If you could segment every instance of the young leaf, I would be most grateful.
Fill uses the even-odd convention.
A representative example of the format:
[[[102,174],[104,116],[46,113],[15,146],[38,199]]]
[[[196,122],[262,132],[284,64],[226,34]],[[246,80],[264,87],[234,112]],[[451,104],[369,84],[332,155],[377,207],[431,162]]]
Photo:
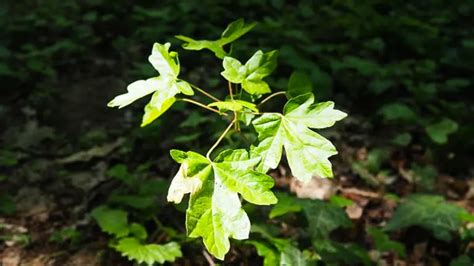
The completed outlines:
[[[252,23],[246,24],[243,19],[239,19],[229,24],[222,34],[220,39],[214,40],[197,40],[181,35],[174,36],[186,43],[181,44],[183,48],[189,50],[198,50],[207,49],[213,51],[217,58],[223,59],[228,53],[222,48],[226,45],[236,40],[248,32],[254,27],[255,27],[256,23]]]
[[[127,215],[127,212],[120,210],[115,209],[111,209],[106,206],[101,206],[96,208],[91,212],[91,216],[96,220],[102,230],[107,233],[115,235],[117,237],[122,237],[128,235],[129,231]]]
[[[170,242],[166,244],[162,245],[152,244],[142,244],[138,239],[131,237],[127,237],[119,240],[117,244],[113,246],[114,248],[124,256],[128,257],[129,260],[136,260],[139,264],[144,263],[148,265],[152,265],[156,263],[173,262],[178,258],[182,256],[179,244],[175,242]]]
[[[259,50],[243,65],[237,59],[229,57],[224,57],[223,63],[224,71],[220,74],[229,81],[233,83],[241,83],[244,90],[251,94],[255,94],[259,95],[271,92],[268,84],[264,81],[262,79],[269,75],[276,67],[278,52],[275,50],[265,53]]]
[[[187,231],[190,237],[202,237],[205,245],[209,252],[219,259],[223,259],[230,247],[229,238],[240,239],[247,239],[250,229],[250,222],[246,213],[242,208],[238,195],[240,193],[244,199],[254,204],[267,205],[276,203],[277,199],[270,190],[273,185],[273,179],[267,175],[251,170],[258,162],[259,158],[250,158],[245,150],[227,150],[218,155],[215,161],[209,161],[206,157],[194,152],[187,152],[185,156],[182,152],[174,151],[173,156],[181,165],[180,173],[175,177],[178,181],[173,180],[169,190],[168,199],[178,203],[186,193],[191,193],[188,209],[186,213],[186,223]],[[199,180],[200,186],[196,188],[188,184],[194,184],[195,180]]]
[[[180,71],[180,66],[177,52],[169,51],[170,43],[160,44],[155,42],[149,60],[155,69],[159,72],[160,76],[151,78],[146,80],[139,80],[132,83],[127,87],[127,93],[118,96],[108,103],[108,107],[117,107],[121,108],[128,105],[136,100],[154,92],[150,102],[145,107],[145,113],[143,117],[141,126],[146,126],[160,116],[173,105],[176,100],[174,96],[180,92],[186,95],[193,95],[194,93],[190,85],[185,81],[177,79]]]
[[[427,229],[433,231],[435,237],[441,240],[447,241],[451,241],[451,232],[458,230],[462,224],[461,215],[467,211],[455,205],[446,202],[443,197],[439,196],[420,194],[412,194],[406,198],[406,201],[401,204],[395,211],[393,216],[384,229],[388,231],[391,231],[416,225]]]
[[[292,99],[284,106],[284,115],[276,113],[267,113],[252,122],[258,134],[259,145],[251,148],[252,154],[262,158],[261,162],[257,169],[264,172],[277,167],[281,159],[283,147],[285,148],[286,154],[292,174],[301,181],[309,181],[314,174],[323,177],[332,177],[333,175],[330,162],[327,158],[338,153],[330,141],[309,129],[312,128],[324,128],[332,125],[346,116],[343,112],[337,110],[333,110],[333,103],[329,102],[321,103],[313,106],[314,98],[313,94],[305,94]]]
[[[443,144],[447,142],[448,138],[448,135],[452,134],[458,130],[458,124],[454,121],[448,118],[443,119],[437,123],[430,125],[426,127],[426,133],[427,131],[429,137],[435,142],[439,144]]]
[[[208,105],[208,106],[213,107],[217,107],[221,112],[232,111],[240,111],[244,109],[245,108],[249,109],[251,111],[258,112],[256,105],[250,102],[245,101],[241,100],[230,100],[226,101],[214,102]]]

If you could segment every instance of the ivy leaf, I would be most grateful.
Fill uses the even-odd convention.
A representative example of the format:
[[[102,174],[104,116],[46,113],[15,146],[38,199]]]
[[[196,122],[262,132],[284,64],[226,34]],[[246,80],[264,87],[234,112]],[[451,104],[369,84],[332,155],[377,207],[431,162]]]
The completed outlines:
[[[182,256],[179,244],[175,242],[170,242],[166,244],[162,245],[152,244],[142,244],[138,239],[131,237],[127,237],[119,240],[117,244],[113,246],[114,248],[124,256],[128,257],[129,260],[136,260],[139,264],[144,263],[148,265],[152,265],[156,263],[173,262],[178,258]]]
[[[91,212],[91,216],[96,220],[100,227],[102,231],[111,234],[115,235],[117,237],[122,237],[128,235],[129,231],[127,215],[127,212],[122,210],[112,209],[106,206],[101,206],[96,208]]]
[[[338,153],[330,141],[309,129],[312,128],[324,128],[332,125],[337,121],[345,117],[344,113],[333,109],[333,103],[329,102],[321,103],[313,105],[314,97],[311,93],[292,98],[284,107],[284,115],[276,113],[266,113],[259,118],[253,121],[254,127],[258,134],[259,145],[251,148],[252,155],[262,157],[261,162],[257,169],[264,172],[277,167],[281,159],[283,148],[285,148],[286,154],[292,174],[301,181],[309,181],[314,174],[323,177],[332,177],[333,175],[330,162],[327,158]]]
[[[223,63],[224,71],[220,74],[229,81],[233,83],[241,83],[244,90],[251,94],[255,94],[259,95],[271,92],[268,84],[264,81],[262,79],[269,75],[276,67],[278,52],[275,50],[265,53],[259,50],[243,65],[237,59],[230,57],[224,57]]]
[[[169,51],[170,43],[160,44],[155,42],[149,60],[155,69],[159,72],[160,76],[147,79],[148,80],[139,80],[132,83],[127,87],[127,93],[117,96],[107,104],[110,107],[117,107],[121,108],[130,104],[138,99],[143,97],[149,94],[154,93],[150,101],[145,107],[145,112],[142,121],[142,127],[147,125],[159,117],[173,105],[176,100],[175,95],[181,93],[188,95],[193,95],[194,93],[189,83],[183,80],[177,78],[180,71],[180,66],[177,52]]]
[[[243,19],[239,19],[231,23],[230,23],[221,35],[221,38],[214,40],[196,40],[192,38],[186,36],[180,35],[174,36],[186,43],[181,44],[183,48],[187,50],[198,50],[207,49],[213,51],[217,58],[223,59],[228,53],[222,48],[226,45],[236,40],[248,32],[255,27],[256,23],[248,23],[247,25]]]
[[[299,212],[303,209],[298,199],[285,193],[278,193],[277,195],[278,201],[273,207],[270,212],[268,217],[272,219],[283,215],[289,213],[295,212]]]
[[[430,138],[435,142],[439,144],[443,144],[447,142],[448,138],[448,135],[452,134],[458,130],[458,124],[454,121],[448,118],[445,118],[440,121],[434,124],[430,125],[426,127],[426,131]]]
[[[417,118],[417,114],[408,106],[404,104],[398,103],[391,103],[383,106],[378,112],[380,114],[384,117],[385,120],[390,121],[396,120],[409,122],[410,121],[415,121]]]
[[[168,196],[168,201],[180,202],[184,194],[191,193],[189,204],[186,214],[186,224],[188,235],[195,238],[201,236],[208,251],[216,257],[222,260],[230,247],[229,238],[240,239],[247,239],[250,229],[250,222],[248,216],[242,208],[238,193],[246,200],[254,204],[267,205],[276,203],[277,199],[270,190],[274,183],[272,178],[262,173],[251,170],[259,162],[259,158],[250,158],[246,150],[227,150],[218,155],[214,162],[197,153],[172,150],[171,155],[181,166],[180,171],[170,185]],[[198,182],[200,186],[195,186]]]
[[[287,92],[290,98],[291,98],[304,94],[313,92],[312,91],[312,86],[311,79],[306,74],[301,72],[296,71],[291,74],[288,84],[288,88]]]
[[[331,203],[318,200],[312,200],[310,201],[304,201],[303,208],[306,217],[308,221],[309,226],[309,230],[311,233],[313,238],[317,240],[325,239],[329,239],[329,234],[334,230],[340,227],[352,227],[352,222],[347,216],[343,209]]]
[[[435,237],[441,240],[447,241],[451,241],[451,232],[458,230],[462,223],[461,217],[466,211],[460,207],[446,202],[443,197],[439,196],[420,194],[412,194],[406,198],[406,201],[401,204],[395,211],[393,217],[388,222],[384,230],[391,231],[417,225],[433,231]]]
[[[378,250],[382,252],[388,251],[392,251],[397,253],[399,256],[404,257],[406,256],[405,246],[399,242],[390,240],[389,236],[381,230],[373,227],[369,227],[367,230],[368,233],[372,238],[374,242],[377,249]]]

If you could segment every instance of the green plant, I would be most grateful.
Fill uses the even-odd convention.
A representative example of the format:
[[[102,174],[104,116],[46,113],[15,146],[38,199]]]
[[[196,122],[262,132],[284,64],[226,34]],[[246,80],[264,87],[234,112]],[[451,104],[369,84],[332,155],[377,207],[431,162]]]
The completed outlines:
[[[276,92],[261,100],[262,95],[271,93],[271,88],[264,79],[276,68],[278,52],[276,50],[268,52],[258,51],[244,64],[232,56],[232,49],[228,53],[223,47],[239,38],[253,28],[255,24],[247,24],[241,19],[231,23],[218,40],[212,41],[203,40],[198,41],[179,35],[179,39],[187,41],[182,47],[189,50],[211,49],[222,60],[224,70],[221,74],[228,82],[228,96],[224,99],[220,99],[206,91],[180,78],[180,64],[177,52],[170,51],[170,44],[154,44],[149,60],[160,75],[146,80],[135,81],[127,87],[128,92],[114,98],[108,105],[121,108],[140,98],[153,93],[151,100],[146,106],[141,126],[146,126],[159,117],[177,101],[182,101],[202,107],[219,115],[228,122],[228,126],[205,155],[190,151],[170,150],[172,158],[182,165],[170,185],[167,199],[171,202],[180,203],[185,194],[191,193],[186,216],[186,227],[188,235],[193,238],[201,237],[209,253],[222,260],[230,247],[229,238],[240,239],[247,239],[250,231],[250,222],[246,212],[242,209],[239,195],[248,202],[259,205],[275,204],[277,199],[271,190],[274,184],[273,179],[265,173],[277,167],[280,162],[284,147],[289,165],[293,175],[301,181],[307,181],[314,175],[325,177],[333,177],[329,157],[338,153],[332,143],[312,130],[329,127],[346,116],[343,112],[334,109],[334,102],[315,103],[315,97],[305,89],[294,85],[289,86],[289,90]],[[253,126],[258,137],[258,141],[248,149],[226,149],[213,157],[213,153],[225,137],[232,132],[241,132],[242,127]],[[263,111],[262,105],[274,97],[285,94],[289,99],[281,113]],[[195,90],[213,101],[207,104],[185,97],[194,95]],[[294,80],[300,77],[293,77],[291,84],[299,84]]]

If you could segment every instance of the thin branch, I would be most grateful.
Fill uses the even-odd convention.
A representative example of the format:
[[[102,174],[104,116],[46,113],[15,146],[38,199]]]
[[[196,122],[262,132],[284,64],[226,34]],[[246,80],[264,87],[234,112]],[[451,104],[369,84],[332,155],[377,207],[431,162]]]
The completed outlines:
[[[206,158],[210,161],[211,161],[210,156],[212,152],[219,144],[225,136],[230,130],[236,121],[237,118],[235,116],[234,118],[225,130],[217,140],[214,144],[209,150],[206,155]]]
[[[201,107],[208,110],[219,114],[220,115],[226,116],[228,115],[227,113],[223,113],[216,109],[210,107],[202,103],[186,98],[182,98],[178,99],[178,100],[191,103]]]
[[[286,93],[285,91],[279,91],[281,92],[277,92],[270,95],[263,100],[258,104],[259,106],[263,104],[272,98],[277,96],[282,95]]]
[[[233,95],[232,85],[230,81],[229,80],[228,85],[229,93],[231,100],[234,100]]]
[[[202,253],[209,264],[209,266],[215,266],[215,261],[214,263],[213,259],[207,251],[203,249],[202,252]]]
[[[215,101],[222,101],[220,100],[216,97],[202,89],[193,84],[189,83],[192,88],[193,86],[193,88],[201,93],[206,96]]]

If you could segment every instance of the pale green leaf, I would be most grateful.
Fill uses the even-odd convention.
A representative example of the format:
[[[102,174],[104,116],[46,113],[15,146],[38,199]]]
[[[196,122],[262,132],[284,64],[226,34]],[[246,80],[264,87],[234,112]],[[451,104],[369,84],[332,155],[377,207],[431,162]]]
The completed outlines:
[[[155,43],[153,46],[152,52],[148,59],[153,66],[160,74],[162,76],[168,77],[169,76],[176,78],[180,72],[180,68],[178,56],[177,52],[168,52],[171,44],[167,43],[163,44]]]
[[[289,97],[291,98],[304,94],[313,92],[312,91],[312,85],[310,77],[304,73],[296,71],[291,74],[288,84],[288,88],[287,92]]]
[[[224,78],[233,83],[240,83],[245,79],[245,75],[247,70],[246,67],[241,64],[237,59],[230,57],[226,56],[223,61],[223,63],[224,71],[221,73]]]
[[[149,103],[145,107],[145,112],[143,117],[141,127],[145,126],[152,122],[160,116],[165,112],[173,105],[176,100],[175,95],[179,93],[179,89],[173,81],[169,82],[170,87],[163,87],[158,90],[153,94],[152,98]]]
[[[183,80],[177,80],[176,83],[176,85],[179,91],[184,94],[190,96],[194,95],[194,92],[190,84],[187,82]]]
[[[152,78],[145,80],[139,80],[132,83],[127,86],[127,93],[117,96],[112,100],[108,103],[108,107],[117,107],[122,108],[143,97],[147,95],[152,93],[160,88],[162,84],[162,80],[159,76],[154,78]]]
[[[224,46],[236,40],[251,30],[257,23],[248,23],[247,25],[243,19],[239,19],[229,24],[222,34],[220,38],[216,40],[196,40],[192,38],[180,35],[174,37],[186,42],[182,45],[184,49],[191,50],[198,50],[207,49],[212,51],[217,57],[221,59],[225,57],[228,53],[223,49]]]
[[[189,237],[202,237],[205,245],[209,252],[218,258],[223,259],[230,247],[229,238],[240,239],[247,239],[250,229],[250,222],[246,213],[242,208],[238,193],[246,200],[255,204],[266,205],[276,203],[277,199],[270,190],[274,183],[272,178],[264,174],[251,170],[259,162],[259,158],[250,158],[246,150],[225,151],[218,155],[215,161],[210,161],[202,155],[192,152],[186,153],[174,150],[171,156],[182,164],[179,172],[173,180],[168,195],[169,201],[180,202],[184,194],[191,193],[188,209],[186,213],[186,226]]]
[[[398,207],[384,229],[390,231],[396,230],[413,226],[420,226],[432,231],[433,231],[435,237],[442,240],[449,241],[451,240],[451,232],[456,231],[459,229],[462,223],[461,217],[466,211],[460,207],[445,201],[443,197],[434,195],[416,194],[412,194],[406,198],[404,202]]]
[[[152,244],[142,244],[137,238],[130,237],[120,239],[116,245],[113,247],[124,256],[126,256],[129,260],[138,262],[139,263],[145,263],[148,265],[152,265],[156,263],[162,264],[166,262],[174,262],[178,258],[182,256],[179,244],[175,242],[170,242],[166,244],[162,245]]]
[[[276,113],[267,113],[256,119],[253,122],[254,127],[258,134],[259,145],[251,148],[252,154],[262,158],[261,162],[257,169],[263,172],[277,167],[281,159],[283,146],[285,148],[287,159],[293,175],[301,181],[309,181],[313,175],[317,175],[321,177],[332,177],[333,175],[330,162],[327,158],[338,153],[330,141],[309,129],[326,127],[343,118],[345,114],[339,111],[333,110],[331,103],[323,108],[322,105],[313,105],[314,97],[310,94],[296,97],[290,100],[284,107],[285,112],[284,115]]]
[[[252,111],[257,112],[258,112],[256,105],[250,102],[239,100],[228,100],[226,101],[214,102],[208,105],[208,106],[213,107],[217,107],[221,112],[232,111],[240,111],[246,108]]]
[[[127,212],[120,210],[116,209],[112,209],[106,206],[101,206],[96,208],[91,212],[91,216],[96,220],[102,230],[107,233],[115,235],[117,237],[122,237],[128,235],[129,231],[127,215]]]
[[[265,53],[259,50],[243,65],[236,59],[230,57],[226,57],[223,62],[224,71],[220,74],[229,81],[235,83],[241,83],[244,90],[251,94],[255,94],[259,95],[271,92],[269,85],[264,81],[262,79],[269,75],[276,67],[278,52],[275,50]]]
[[[434,124],[430,125],[426,127],[426,131],[431,139],[435,142],[439,144],[443,144],[447,142],[448,138],[448,135],[452,134],[458,130],[458,124],[454,121],[448,118],[443,118],[442,120]]]

